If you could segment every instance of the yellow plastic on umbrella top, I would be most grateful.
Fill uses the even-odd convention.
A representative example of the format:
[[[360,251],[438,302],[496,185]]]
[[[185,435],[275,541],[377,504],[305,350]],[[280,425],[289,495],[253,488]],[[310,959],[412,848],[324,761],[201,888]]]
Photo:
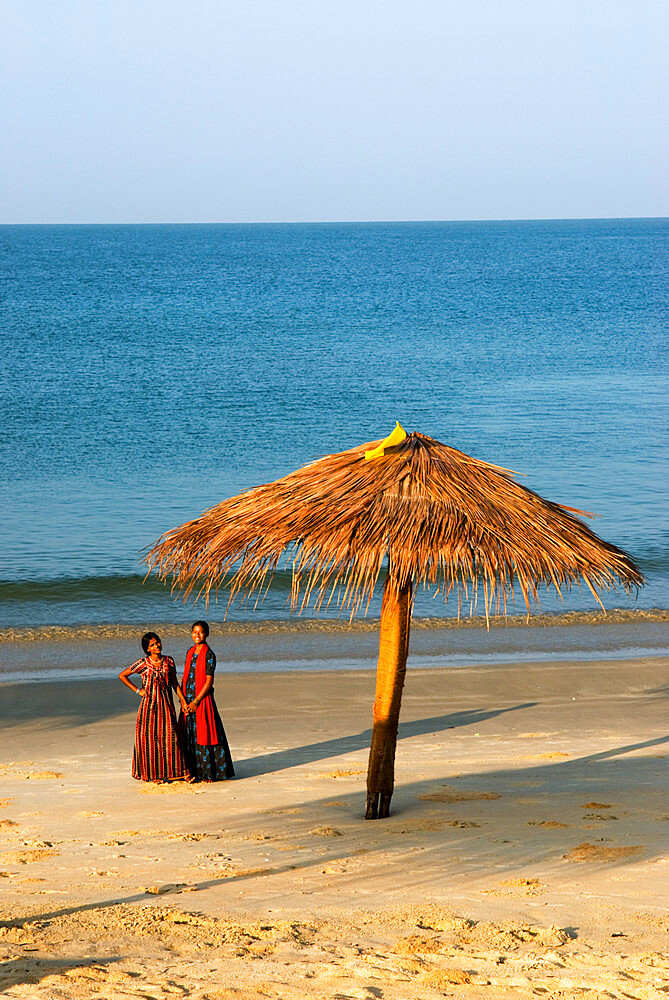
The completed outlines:
[[[385,449],[399,444],[407,438],[407,433],[397,421],[396,426],[389,436],[384,439],[376,448],[365,452],[365,459],[369,461],[373,459],[384,455]]]

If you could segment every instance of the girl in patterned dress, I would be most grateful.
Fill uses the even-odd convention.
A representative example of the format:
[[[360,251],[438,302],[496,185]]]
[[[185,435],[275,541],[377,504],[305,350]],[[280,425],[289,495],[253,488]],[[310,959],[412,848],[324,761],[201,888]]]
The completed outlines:
[[[193,647],[187,652],[182,686],[187,702],[179,721],[180,732],[182,736],[187,765],[195,779],[209,782],[234,778],[234,768],[225,732],[213,695],[213,683],[217,658],[206,642],[209,632],[209,625],[203,621],[196,621],[192,627]]]
[[[141,699],[137,718],[132,773],[135,779],[152,782],[163,782],[176,779],[188,779],[190,775],[186,766],[180,741],[178,737],[176,720],[170,689],[175,689],[183,710],[186,708],[186,700],[177,679],[174,661],[171,657],[161,655],[162,644],[158,635],[148,631],[140,640],[146,656],[119,673],[119,679],[130,689],[136,692]],[[142,686],[138,687],[130,682],[129,677],[134,674],[140,675]]]

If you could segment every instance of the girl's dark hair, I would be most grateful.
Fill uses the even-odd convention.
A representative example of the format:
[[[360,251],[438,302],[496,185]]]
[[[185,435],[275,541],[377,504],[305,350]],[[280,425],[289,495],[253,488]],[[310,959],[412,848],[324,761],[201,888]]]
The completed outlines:
[[[191,627],[191,631],[197,626],[201,627],[203,631],[206,639],[208,636],[210,631],[209,626],[207,622],[202,620],[198,620],[193,623]]]
[[[141,644],[144,652],[148,654],[148,646],[151,640],[156,640],[161,643],[160,637],[154,632],[146,632],[141,639]]]

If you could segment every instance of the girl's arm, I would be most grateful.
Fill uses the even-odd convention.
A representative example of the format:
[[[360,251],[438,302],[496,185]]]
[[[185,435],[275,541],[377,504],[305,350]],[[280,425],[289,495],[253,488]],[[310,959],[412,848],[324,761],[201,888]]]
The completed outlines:
[[[207,675],[203,686],[192,701],[191,701],[187,707],[187,711],[191,712],[195,711],[202,700],[210,691],[213,686],[213,676]]]
[[[139,662],[129,667],[126,668],[119,673],[119,678],[124,685],[132,691],[137,693],[140,697],[144,697],[146,693],[144,687],[138,687],[129,681],[129,677],[134,674],[138,673]]]

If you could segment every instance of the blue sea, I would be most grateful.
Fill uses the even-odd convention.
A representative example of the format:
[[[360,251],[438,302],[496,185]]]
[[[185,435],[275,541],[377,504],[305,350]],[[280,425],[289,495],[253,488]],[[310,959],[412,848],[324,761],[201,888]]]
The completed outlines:
[[[2,349],[0,467],[0,629],[185,623],[204,614],[153,580],[142,585],[141,551],[164,532],[233,494],[278,477],[320,456],[387,435],[397,421],[480,458],[520,472],[524,484],[555,501],[596,513],[595,532],[633,554],[649,580],[638,596],[604,595],[608,608],[669,607],[669,545],[667,527],[667,370],[666,303],[669,220],[623,220],[381,224],[0,226]],[[288,620],[288,574],[279,574],[262,607],[232,607],[228,621]],[[574,592],[562,603],[547,593],[541,611],[587,611],[598,607],[590,594]],[[450,616],[457,609],[419,593],[415,616]],[[228,599],[223,594],[208,616],[222,619]]]

